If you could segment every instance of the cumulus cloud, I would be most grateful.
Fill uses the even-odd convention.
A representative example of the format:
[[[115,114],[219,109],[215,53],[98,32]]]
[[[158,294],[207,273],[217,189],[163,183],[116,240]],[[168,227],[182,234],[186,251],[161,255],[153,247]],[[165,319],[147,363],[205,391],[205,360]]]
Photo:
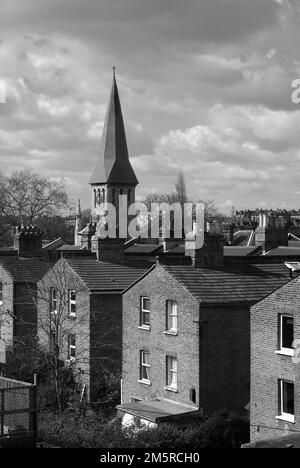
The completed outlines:
[[[52,177],[66,176],[73,197],[80,196],[85,204],[89,203],[88,179],[98,156],[103,123],[111,82],[111,65],[117,65],[117,77],[122,104],[130,155],[140,183],[139,196],[151,191],[171,189],[179,169],[185,171],[189,193],[194,197],[215,199],[222,207],[225,199],[236,206],[281,203],[297,206],[297,183],[300,166],[299,138],[300,110],[291,102],[291,82],[300,77],[299,28],[300,9],[296,0],[191,0],[187,2],[163,0],[93,0],[81,1],[9,0],[2,4],[0,22],[0,78],[5,81],[7,89],[7,104],[0,104],[0,158],[1,172],[30,165]]]

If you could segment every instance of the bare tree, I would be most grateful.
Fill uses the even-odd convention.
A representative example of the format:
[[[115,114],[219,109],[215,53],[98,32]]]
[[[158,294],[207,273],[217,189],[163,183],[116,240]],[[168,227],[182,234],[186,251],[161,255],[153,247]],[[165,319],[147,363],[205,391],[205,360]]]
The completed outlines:
[[[217,209],[213,200],[208,200],[194,199],[188,196],[187,191],[184,175],[182,171],[180,171],[175,182],[175,189],[170,193],[159,193],[157,192],[149,194],[145,197],[143,201],[147,207],[148,211],[152,210],[151,209],[151,203],[169,203],[167,204],[180,203],[182,207],[184,203],[204,203],[205,207],[205,215],[206,221],[213,221],[211,220],[223,221],[226,217],[222,214]]]
[[[0,175],[0,215],[10,224],[31,224],[39,217],[45,215],[53,215],[63,208],[67,207],[68,201],[64,180],[55,181],[40,175],[30,169],[26,169],[21,171],[15,171],[9,176]]]
[[[182,171],[181,170],[178,174],[177,179],[175,183],[175,196],[177,200],[175,200],[181,204],[181,206],[182,206],[189,201],[188,200],[186,185],[184,175]]]

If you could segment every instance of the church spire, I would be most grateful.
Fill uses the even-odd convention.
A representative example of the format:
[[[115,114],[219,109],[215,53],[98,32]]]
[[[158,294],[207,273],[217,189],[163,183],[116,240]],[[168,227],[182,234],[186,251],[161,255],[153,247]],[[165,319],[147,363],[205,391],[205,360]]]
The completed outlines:
[[[102,136],[100,152],[99,158],[95,169],[90,179],[90,185],[107,184],[125,184],[135,187],[138,183],[137,179],[129,160],[125,130],[122,113],[118,90],[115,75],[115,67],[113,67],[112,86]]]
[[[74,241],[74,245],[77,246],[81,246],[81,239],[80,232],[83,228],[82,215],[80,200],[79,198],[78,200],[77,210],[75,218]]]

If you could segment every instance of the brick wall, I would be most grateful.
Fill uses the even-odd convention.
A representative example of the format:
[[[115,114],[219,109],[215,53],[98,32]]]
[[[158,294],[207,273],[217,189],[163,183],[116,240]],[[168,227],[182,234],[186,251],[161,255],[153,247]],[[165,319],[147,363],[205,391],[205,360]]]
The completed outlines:
[[[200,398],[206,415],[225,408],[244,413],[244,409],[250,400],[250,306],[245,304],[235,305],[230,304],[217,306],[200,306],[201,329],[200,340],[200,382],[203,382],[200,389]]]
[[[278,347],[278,314],[287,313],[294,317],[294,339],[300,339],[300,318],[299,314],[300,294],[300,277],[285,285],[251,308],[251,441],[282,436],[286,431],[293,430],[300,431],[300,389],[299,364],[293,364],[291,357],[276,354]],[[284,379],[295,382],[295,424],[277,420],[279,402],[278,397],[278,379]]]
[[[0,338],[6,347],[13,343],[13,319],[10,314],[14,312],[14,289],[13,282],[11,278],[3,268],[0,264],[0,280],[3,285],[3,303],[0,307]]]
[[[14,323],[14,336],[18,339],[31,341],[32,337],[36,336],[37,330],[37,318],[36,295],[36,284],[27,283],[23,284],[18,283],[14,285],[14,312],[15,316]]]
[[[90,365],[91,387],[91,399],[94,400],[97,396],[97,392],[101,389],[103,373],[110,372],[121,371],[122,341],[122,296],[119,294],[91,294],[90,340]]]
[[[123,362],[122,375],[123,381],[122,402],[130,402],[132,398],[145,399],[152,399],[158,396],[187,404],[192,404],[190,397],[190,388],[196,388],[197,407],[199,403],[199,359],[198,344],[199,338],[198,334],[199,328],[198,322],[199,306],[198,301],[184,288],[171,277],[162,267],[158,266],[148,275],[123,295]],[[167,299],[176,300],[178,304],[178,336],[173,336],[162,333],[166,330],[166,303]],[[164,389],[166,385],[166,355],[177,357],[178,367],[178,394]],[[140,350],[150,351],[150,372],[151,386],[137,382],[140,378]],[[150,330],[139,329],[140,321],[140,296],[148,296],[150,300]]]

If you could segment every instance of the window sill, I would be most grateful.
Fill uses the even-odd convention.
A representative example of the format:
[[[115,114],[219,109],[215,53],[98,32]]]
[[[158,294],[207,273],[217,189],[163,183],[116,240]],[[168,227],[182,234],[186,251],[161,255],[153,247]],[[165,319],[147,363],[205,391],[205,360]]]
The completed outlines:
[[[295,416],[293,415],[288,414],[284,414],[282,415],[276,416],[276,419],[279,420],[291,423],[293,423],[294,425],[295,421]]]
[[[165,386],[164,389],[168,391],[175,392],[173,393],[178,393],[178,388],[173,387],[169,386]]]
[[[281,350],[277,350],[276,349],[275,354],[286,356],[293,357],[294,355],[294,349],[279,349]]]
[[[74,358],[69,358],[71,359],[66,359],[66,364],[70,364],[76,359]]]
[[[76,314],[69,314],[68,316],[69,318],[74,320],[75,318],[76,320]]]
[[[166,330],[168,331],[164,331],[162,332],[166,335],[177,336],[178,334],[177,332],[173,331]]]
[[[140,379],[139,381],[138,379],[138,383],[150,386],[151,385],[151,381],[149,380],[144,379]]]
[[[149,331],[150,331],[150,326],[144,325],[140,326],[138,326],[138,329]]]

